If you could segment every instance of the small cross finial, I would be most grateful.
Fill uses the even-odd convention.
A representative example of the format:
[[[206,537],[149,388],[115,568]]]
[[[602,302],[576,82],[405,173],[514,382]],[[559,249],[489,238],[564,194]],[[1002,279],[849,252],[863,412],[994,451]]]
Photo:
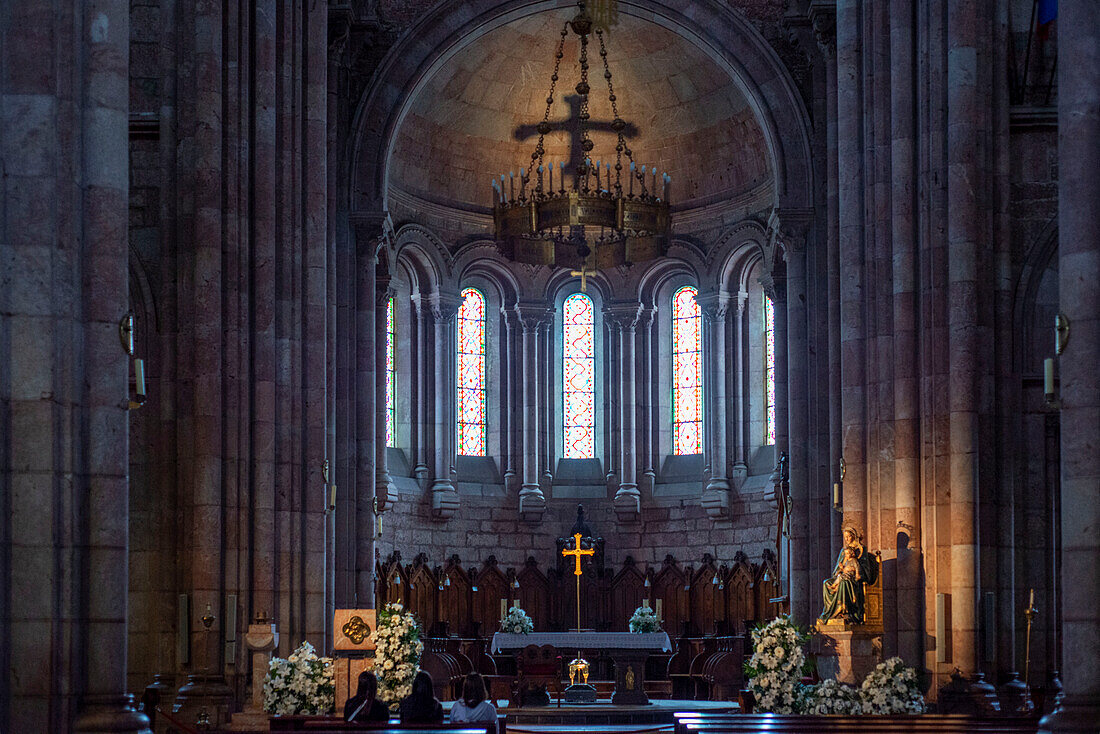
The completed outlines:
[[[592,273],[595,271],[588,270],[584,264],[580,270],[571,270],[570,275],[575,277],[578,276],[581,278],[581,292],[587,292],[587,275]]]

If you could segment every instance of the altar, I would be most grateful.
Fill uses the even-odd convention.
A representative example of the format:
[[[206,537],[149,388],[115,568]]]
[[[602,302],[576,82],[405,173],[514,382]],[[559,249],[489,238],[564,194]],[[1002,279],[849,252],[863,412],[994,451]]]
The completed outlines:
[[[567,654],[571,651],[586,652],[600,652],[611,658],[615,669],[615,689],[611,700],[612,704],[631,705],[646,705],[650,703],[644,689],[645,664],[651,654],[672,651],[671,642],[666,632],[646,633],[612,632],[575,632],[538,632],[526,634],[497,633],[492,637],[491,650],[495,653],[516,652],[530,645],[550,645]]]

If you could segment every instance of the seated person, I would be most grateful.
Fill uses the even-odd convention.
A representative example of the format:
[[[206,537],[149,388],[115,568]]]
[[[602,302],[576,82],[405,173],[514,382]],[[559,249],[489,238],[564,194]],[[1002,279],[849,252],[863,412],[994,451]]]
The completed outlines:
[[[444,715],[441,703],[434,695],[432,677],[425,671],[421,670],[415,675],[410,695],[400,705],[399,711],[401,723],[406,724],[412,723],[435,724],[443,723]]]
[[[381,701],[376,698],[377,690],[377,679],[374,673],[370,671],[363,671],[358,675],[357,691],[355,695],[347,700],[344,710],[344,721],[357,723],[376,722],[388,722],[390,717],[388,708]]]
[[[479,673],[468,673],[464,680],[462,698],[454,703],[450,713],[450,719],[452,723],[497,723],[497,712],[493,704],[488,701],[484,680]]]

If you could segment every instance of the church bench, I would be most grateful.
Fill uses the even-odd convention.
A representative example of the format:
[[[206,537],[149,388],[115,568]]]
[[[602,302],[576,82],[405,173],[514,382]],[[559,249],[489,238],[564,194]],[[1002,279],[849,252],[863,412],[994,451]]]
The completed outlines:
[[[765,731],[781,731],[793,734],[823,734],[851,732],[858,734],[953,734],[1035,734],[1039,719],[1032,717],[1007,717],[987,718],[939,714],[884,716],[833,716],[754,714],[713,714],[694,712],[676,712],[676,734],[692,732],[710,732],[714,734],[746,734]]]
[[[497,725],[477,723],[460,723],[450,722],[442,724],[403,724],[395,720],[385,723],[351,723],[338,716],[311,716],[271,717],[269,731],[344,732],[370,732],[374,734],[378,732],[405,732],[423,734],[427,732],[447,732],[451,734],[462,732],[469,734],[507,734],[507,715],[497,715]]]

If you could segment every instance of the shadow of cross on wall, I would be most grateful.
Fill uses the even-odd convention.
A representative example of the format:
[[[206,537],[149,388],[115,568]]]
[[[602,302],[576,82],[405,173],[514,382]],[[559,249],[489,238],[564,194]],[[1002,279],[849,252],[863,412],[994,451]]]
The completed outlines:
[[[564,120],[551,121],[552,131],[564,131],[570,136],[570,156],[566,166],[567,170],[575,173],[578,165],[584,161],[585,156],[581,146],[582,140],[579,115],[582,99],[581,95],[570,95],[563,98],[570,108],[569,114]],[[537,124],[526,124],[515,127],[514,138],[521,142],[538,135]],[[586,127],[591,131],[599,131],[614,132],[612,120],[598,121],[589,119]],[[627,122],[623,131],[624,138],[633,140],[638,134],[638,128],[632,123]],[[611,148],[608,158],[604,163],[614,160],[614,148]],[[628,163],[624,163],[623,175],[628,176]]]

